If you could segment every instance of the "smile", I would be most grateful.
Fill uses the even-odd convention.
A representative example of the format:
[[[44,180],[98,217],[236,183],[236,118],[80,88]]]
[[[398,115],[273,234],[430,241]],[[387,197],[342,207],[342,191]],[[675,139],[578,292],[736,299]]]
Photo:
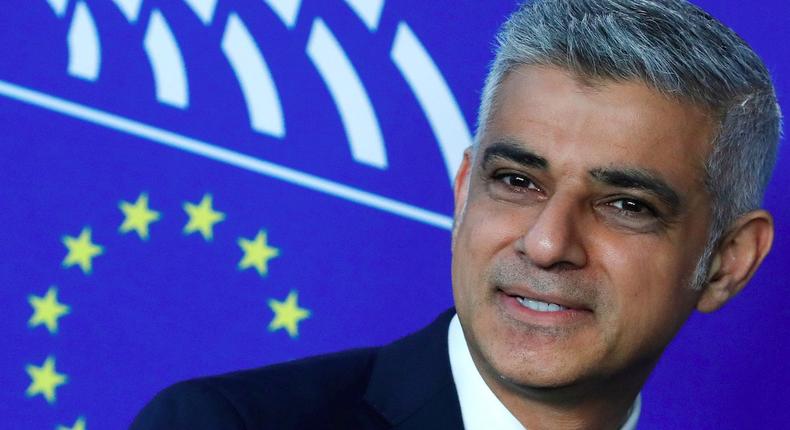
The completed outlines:
[[[553,303],[551,303],[535,300],[530,299],[523,297],[516,297],[516,299],[522,306],[537,312],[557,312],[559,311],[568,310],[569,308]]]
[[[497,287],[498,292],[497,297],[502,310],[512,318],[528,325],[546,327],[578,325],[591,322],[594,315],[593,310],[584,302],[559,294],[545,294],[530,291],[527,287],[511,287]]]

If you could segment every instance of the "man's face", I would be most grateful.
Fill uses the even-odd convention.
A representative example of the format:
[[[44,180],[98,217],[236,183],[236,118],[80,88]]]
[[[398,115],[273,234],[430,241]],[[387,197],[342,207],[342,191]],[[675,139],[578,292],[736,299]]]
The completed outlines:
[[[645,377],[666,345],[694,308],[698,295],[688,284],[705,246],[710,218],[710,202],[704,186],[704,165],[713,135],[713,123],[702,110],[667,99],[639,82],[608,83],[592,88],[580,84],[564,70],[524,65],[509,74],[503,82],[492,117],[476,153],[467,152],[456,183],[456,223],[453,248],[453,285],[456,308],[476,363],[490,379],[521,387],[557,387],[605,381],[627,374]]]

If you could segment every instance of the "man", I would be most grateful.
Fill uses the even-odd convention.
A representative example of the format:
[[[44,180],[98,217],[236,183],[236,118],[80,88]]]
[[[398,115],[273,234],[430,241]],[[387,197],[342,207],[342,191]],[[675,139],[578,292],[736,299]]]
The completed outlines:
[[[385,347],[353,351],[270,367],[181,383],[159,394],[139,415],[133,428],[426,428],[633,429],[638,419],[641,388],[667,344],[695,308],[705,313],[718,309],[744,287],[770,249],[773,235],[772,217],[758,207],[773,167],[780,130],[780,116],[770,78],[759,58],[734,33],[694,6],[678,0],[545,0],[523,5],[500,31],[498,51],[484,90],[475,145],[466,151],[456,179],[452,277],[455,308],[424,330]]]

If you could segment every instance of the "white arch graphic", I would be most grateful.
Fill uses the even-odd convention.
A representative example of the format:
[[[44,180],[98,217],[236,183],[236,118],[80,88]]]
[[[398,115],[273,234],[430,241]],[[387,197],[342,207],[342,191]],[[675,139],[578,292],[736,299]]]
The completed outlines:
[[[143,0],[113,0],[113,1],[125,17],[129,23],[135,23],[138,19]]]
[[[62,18],[66,11],[68,4],[68,0],[46,0],[58,18]]]
[[[353,187],[234,151],[221,146],[189,137],[164,129],[136,121],[108,112],[0,80],[0,95],[103,127],[132,135],[152,142],[200,156],[322,193],[336,197],[450,231],[453,222],[451,217]],[[107,144],[114,143],[108,140]]]
[[[378,28],[379,23],[385,3],[385,0],[344,0],[363,22],[371,32],[375,32]]]
[[[72,76],[90,81],[94,81],[99,77],[101,62],[101,47],[97,29],[92,15],[88,7],[83,1],[79,1],[76,6],[73,18],[68,31],[67,40],[69,56],[68,63],[68,73]]]
[[[373,107],[360,79],[345,52],[321,18],[315,18],[307,45],[307,53],[327,87],[336,105],[348,139],[353,158],[358,162],[382,169],[386,169],[388,165],[384,140]]]
[[[301,0],[264,0],[267,5],[271,8],[289,29],[295,26],[301,4]]]
[[[237,78],[245,101],[249,117],[250,125],[256,131],[280,138],[285,136],[285,126],[281,104],[277,90],[266,62],[257,45],[241,19],[235,13],[231,13],[228,17],[221,44],[222,50]]]
[[[208,26],[212,23],[217,4],[217,0],[184,0],[185,2],[190,8],[198,17],[205,26]]]
[[[185,65],[177,42],[166,20],[159,10],[156,9],[152,11],[144,37],[144,49],[151,65],[154,79],[157,100],[168,105],[184,109],[189,106],[189,91]]]
[[[426,50],[406,23],[400,22],[391,51],[391,58],[410,87],[426,117],[433,132],[438,141],[451,183],[463,158],[463,150],[473,142],[466,122],[458,105],[440,71]]]

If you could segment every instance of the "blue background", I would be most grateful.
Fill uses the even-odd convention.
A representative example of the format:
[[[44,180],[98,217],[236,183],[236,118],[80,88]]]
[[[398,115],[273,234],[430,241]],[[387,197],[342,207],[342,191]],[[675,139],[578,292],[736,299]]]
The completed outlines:
[[[0,94],[0,328],[0,428],[55,428],[85,416],[88,429],[124,428],[153,393],[180,379],[251,367],[357,346],[381,344],[420,328],[452,304],[448,229],[160,144],[152,140],[70,116],[5,93]],[[144,0],[136,22],[129,22],[112,1],[84,1],[95,20],[101,43],[101,70],[96,80],[69,76],[67,34],[78,1],[68,1],[61,17],[43,0],[11,0],[0,5],[0,81],[139,122],[422,209],[448,220],[452,210],[451,190],[440,147],[423,110],[389,54],[400,22],[409,26],[439,68],[471,132],[496,29],[516,4],[511,1],[385,1],[376,29],[369,28],[345,1],[303,1],[292,29],[263,1],[218,0],[211,23],[204,25],[184,1]],[[643,391],[641,429],[688,428],[788,428],[788,301],[785,275],[790,256],[789,152],[784,146],[764,205],[777,217],[775,248],[746,291],[713,315],[694,315],[670,347]],[[336,105],[304,49],[317,16],[325,21],[353,64],[374,107],[385,143],[388,165],[384,170],[354,160]],[[287,134],[281,138],[252,131],[240,88],[219,46],[229,13],[236,13],[245,23],[265,57],[280,96]],[[696,1],[743,36],[764,59],[775,78],[780,104],[790,97],[790,62],[786,53],[790,18],[784,1],[727,1]],[[180,109],[157,101],[152,72],[142,43],[152,10],[159,9],[177,38],[189,79],[189,106]],[[66,254],[61,236],[77,236],[84,226],[92,227],[94,241],[105,247],[89,275],[61,264]],[[61,318],[57,334],[27,324],[32,312],[27,296],[42,295],[54,284],[72,313]],[[51,405],[41,396],[26,397],[28,364],[40,365],[48,355],[57,358],[57,370],[69,376]],[[149,241],[118,230],[124,218],[118,202],[133,202],[143,191],[149,194],[151,207],[162,213],[162,220],[151,224]],[[188,219],[182,203],[197,203],[206,192],[214,196],[214,206],[228,217],[214,227],[213,241],[181,232]],[[282,300],[293,290],[312,315],[300,323],[298,337],[266,329],[273,317],[268,299]],[[270,244],[281,249],[265,276],[237,267],[243,254],[236,241],[253,238],[259,230],[267,230]]]

